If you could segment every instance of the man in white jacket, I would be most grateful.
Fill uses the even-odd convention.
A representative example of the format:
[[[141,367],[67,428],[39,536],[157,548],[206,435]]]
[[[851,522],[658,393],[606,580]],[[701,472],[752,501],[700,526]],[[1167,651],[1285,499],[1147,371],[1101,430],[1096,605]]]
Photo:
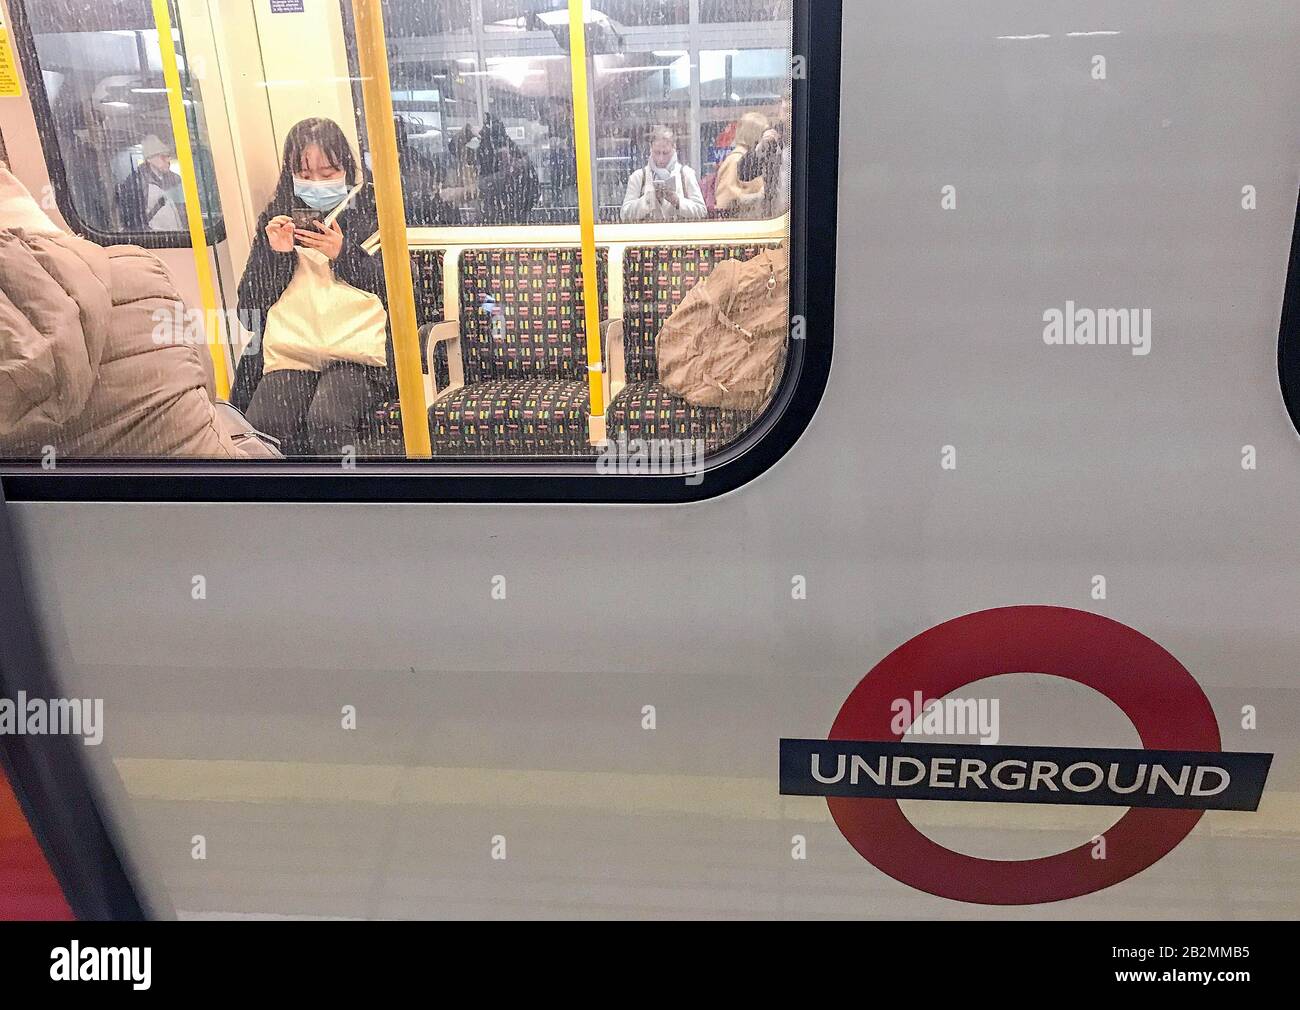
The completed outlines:
[[[707,207],[695,170],[678,162],[675,136],[672,130],[661,126],[654,130],[651,137],[651,154],[649,164],[630,175],[621,217],[625,223],[702,220],[707,217]]]

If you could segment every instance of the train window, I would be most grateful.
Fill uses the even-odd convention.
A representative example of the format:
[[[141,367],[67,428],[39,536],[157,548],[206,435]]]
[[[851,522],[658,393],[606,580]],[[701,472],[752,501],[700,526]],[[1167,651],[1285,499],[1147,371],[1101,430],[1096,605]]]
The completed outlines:
[[[394,102],[404,160],[408,221],[418,226],[577,224],[577,161],[572,142],[572,100],[567,57],[567,4],[562,0],[484,0],[482,25],[470,25],[462,5],[396,0],[385,5]],[[781,216],[788,208],[788,195],[753,201],[719,170],[736,146],[737,132],[766,120],[765,129],[784,134],[789,118],[791,20],[789,2],[704,4],[698,31],[691,32],[686,0],[607,2],[590,6],[587,45],[592,56],[597,210],[601,222],[676,220],[682,222]],[[685,208],[658,202],[642,207],[633,180],[646,180],[655,134],[671,131],[678,163],[689,169]],[[509,154],[505,186],[494,183],[488,198],[476,185],[475,156],[463,145],[484,127]],[[741,28],[745,37],[768,41],[770,48],[708,48],[711,39],[730,45]]]
[[[603,222],[643,220],[649,217],[637,203],[635,211],[624,212],[625,205],[643,195],[632,182],[638,171],[650,162],[655,129],[664,128],[672,133],[680,162],[691,166],[697,186],[700,177],[691,141],[691,91],[694,66],[689,48],[670,48],[595,57],[598,103],[596,118],[599,148],[597,154],[599,211]]]
[[[1278,364],[1284,401],[1296,429],[1300,432],[1300,207],[1298,207],[1293,236],[1280,328]]]
[[[752,24],[756,23],[789,21],[792,13],[792,0],[700,0],[700,19],[702,23],[737,23]]]
[[[689,23],[689,0],[596,0],[587,5],[593,29],[591,41],[598,46],[601,42],[601,35],[608,30],[610,23],[628,27],[652,27]],[[483,25],[489,30],[529,30],[539,23],[551,25],[564,23],[566,3],[543,0],[483,0]]]
[[[833,147],[812,166],[799,154],[814,113],[824,143],[837,137],[838,60],[827,57],[819,101],[795,72],[798,38],[838,50],[838,17],[813,23],[810,4],[587,0],[576,32],[565,0],[306,0],[305,4],[223,8],[210,39],[228,81],[213,120],[233,149],[208,152],[198,101],[190,102],[197,175],[220,173],[232,234],[214,259],[218,275],[198,313],[171,287],[157,287],[147,354],[105,379],[77,374],[76,390],[30,390],[0,411],[0,460],[53,461],[62,474],[100,459],[135,464],[166,457],[172,469],[203,460],[276,475],[275,495],[304,496],[291,474],[340,475],[368,466],[380,473],[456,475],[458,489],[509,477],[511,499],[569,497],[546,482],[562,477],[601,485],[603,477],[674,477],[675,491],[595,492],[667,501],[707,496],[690,477],[741,461],[760,470],[769,433],[802,431],[829,367],[830,275],[813,284],[806,274],[810,242],[821,265],[833,262],[833,227],[802,232],[804,203],[833,223],[837,181]],[[121,191],[142,158],[167,142],[165,109],[154,104],[159,46],[142,18],[147,0],[119,0],[96,7],[32,1],[30,31],[54,118],[43,127],[51,164],[65,160],[75,214],[107,235],[125,235]],[[91,144],[67,110],[117,103],[111,143]],[[75,336],[93,350],[103,342],[87,314]],[[117,393],[138,384],[140,396],[118,404]],[[74,70],[99,39],[105,52]],[[300,53],[281,49],[287,39],[303,39]]]
[[[606,21],[628,27],[654,27],[668,25],[683,25],[689,23],[689,0],[598,0],[591,5],[594,25]],[[534,17],[555,23],[559,20],[556,13],[565,6],[561,3],[521,3],[517,0],[483,0],[484,22],[487,28],[521,27]]]
[[[723,169],[737,147],[748,149],[763,142],[762,137],[780,136],[776,143],[786,152],[790,116],[788,99],[791,55],[788,49],[705,50],[700,53],[700,138],[706,177],[717,176],[719,184],[725,185]],[[732,213],[739,217],[768,217],[785,212],[789,206],[789,192],[776,192],[769,186],[762,201],[738,201]]]
[[[502,82],[525,81],[537,76],[531,60],[463,57],[434,62],[398,63],[394,65],[394,101],[403,165],[408,224],[421,227],[518,225],[576,218],[572,194],[556,194],[557,172],[545,170],[551,163],[551,138],[546,111],[552,104],[551,97],[535,92],[522,102],[502,95]],[[507,151],[505,185],[479,186],[480,166],[473,141],[485,125]],[[556,209],[567,196],[568,214]],[[484,177],[499,170],[481,172]]]
[[[576,176],[572,146],[572,93],[567,59],[546,21],[527,15],[537,5],[526,0],[489,0],[483,4],[483,24],[472,24],[468,3],[403,0],[385,4],[385,23],[409,223],[419,226],[488,226],[577,223]],[[345,17],[351,27],[351,3],[343,3]],[[368,135],[363,122],[359,135]]]
[[[21,52],[31,90],[58,208],[72,228],[104,245],[129,240],[152,248],[190,245],[180,171],[163,74],[160,43],[149,0],[97,0],[94,4],[52,0],[28,0],[12,4]],[[173,29],[173,39],[182,76],[204,221],[212,242],[222,219],[201,100],[191,82],[179,28]]]

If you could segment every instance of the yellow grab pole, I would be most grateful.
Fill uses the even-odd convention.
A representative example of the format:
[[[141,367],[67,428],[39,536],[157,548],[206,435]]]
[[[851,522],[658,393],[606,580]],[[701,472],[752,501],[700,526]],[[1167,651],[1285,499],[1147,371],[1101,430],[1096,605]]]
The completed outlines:
[[[408,458],[429,458],[432,452],[411,267],[383,15],[380,0],[353,0],[365,112],[372,162],[381,244],[395,354],[405,447]]]
[[[153,0],[153,13],[158,33],[163,72],[177,157],[180,163],[187,219],[205,321],[204,332],[213,363],[215,387],[219,399],[229,400],[231,386],[213,276],[205,232],[194,160],[173,36],[173,29],[168,0]]]
[[[589,86],[585,26],[586,0],[568,0],[570,55],[574,112],[574,137],[577,165],[579,206],[582,249],[582,267],[590,396],[590,441],[596,445],[606,440],[603,361],[601,342],[597,252],[595,238],[595,203],[589,111]]]

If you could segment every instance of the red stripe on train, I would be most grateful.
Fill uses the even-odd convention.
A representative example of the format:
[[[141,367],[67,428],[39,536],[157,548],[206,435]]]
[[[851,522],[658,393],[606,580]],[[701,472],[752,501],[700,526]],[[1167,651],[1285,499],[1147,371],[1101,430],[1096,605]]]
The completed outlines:
[[[39,920],[70,921],[74,917],[4,773],[0,770],[0,920]]]

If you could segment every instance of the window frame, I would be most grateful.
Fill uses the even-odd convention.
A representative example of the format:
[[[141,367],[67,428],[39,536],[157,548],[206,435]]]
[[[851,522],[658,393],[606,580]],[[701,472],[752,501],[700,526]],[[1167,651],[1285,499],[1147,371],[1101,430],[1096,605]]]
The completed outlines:
[[[1278,366],[1281,391],[1285,407],[1296,430],[1300,435],[1300,194],[1297,198],[1297,213],[1293,231],[1288,272],[1285,286],[1279,333]]]
[[[71,230],[101,246],[132,244],[148,249],[193,249],[189,231],[155,232],[102,231],[89,225],[82,219],[74,201],[52,108],[48,96],[27,8],[28,0],[9,0],[13,39],[24,74],[44,158],[57,208]],[[225,241],[227,236],[224,213],[219,213],[215,221],[205,225],[205,240],[211,250]],[[177,15],[175,0],[170,0],[175,29],[178,33],[181,50],[185,49],[184,32]],[[193,78],[187,81],[193,91]],[[189,77],[187,57],[185,75]]]
[[[798,170],[792,181],[790,314],[806,319],[806,339],[790,341],[786,370],[771,405],[739,440],[705,460],[703,481],[692,485],[681,475],[600,475],[594,458],[470,460],[359,460],[347,471],[338,464],[199,461],[62,462],[55,471],[44,471],[38,463],[6,464],[0,476],[10,500],[129,502],[405,502],[511,504],[671,504],[703,501],[727,494],[758,478],[786,455],[808,428],[826,390],[833,355],[838,213],[842,0],[799,0],[794,6],[792,54],[816,53],[816,70],[793,82],[793,145]],[[817,139],[817,158],[809,158],[810,138]]]
[[[147,916],[134,880],[119,852],[97,802],[100,796],[85,758],[84,747],[69,735],[38,737],[24,734],[0,733],[0,780],[6,779],[70,909],[78,920],[143,921]],[[12,526],[4,492],[0,488],[0,597],[6,601],[0,612],[0,697],[17,698],[22,691],[30,697],[58,698],[67,690],[59,684],[38,629],[29,581],[23,571],[24,552]]]

